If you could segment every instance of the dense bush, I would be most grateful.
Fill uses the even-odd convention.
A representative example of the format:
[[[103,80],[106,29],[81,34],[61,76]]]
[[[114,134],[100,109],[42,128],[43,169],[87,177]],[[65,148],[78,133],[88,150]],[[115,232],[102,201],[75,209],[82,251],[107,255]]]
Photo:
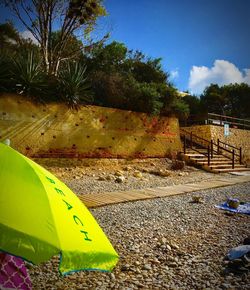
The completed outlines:
[[[2,54],[0,56],[0,92],[11,92],[12,86],[10,81],[11,79],[11,74],[10,72],[11,64],[10,60],[6,55]]]
[[[240,118],[250,118],[250,106],[245,105],[249,103],[250,93],[250,85],[243,83],[239,84],[232,84],[221,86],[216,85],[218,84],[212,84],[206,88],[201,96],[201,104],[206,112],[215,113],[223,115],[227,115]]]
[[[144,82],[139,82],[132,78],[131,78],[127,80],[127,90],[125,91],[127,103],[125,107],[127,109],[135,111],[148,113],[151,114],[159,114],[163,105],[163,103],[161,99],[161,96],[155,85]]]
[[[177,115],[181,117],[186,117],[189,111],[187,106],[180,98],[177,91],[168,81],[169,74],[164,72],[161,66],[161,58],[153,59],[145,57],[140,51],[129,51],[123,43],[113,42],[105,46],[102,45],[94,49],[85,59],[88,68],[87,70],[94,98],[94,104],[99,105],[153,114],[172,115]]]
[[[59,72],[57,79],[58,85],[59,96],[71,107],[76,107],[80,104],[85,103],[91,103],[92,101],[91,94],[89,90],[89,87],[87,83],[87,79],[85,75],[86,67],[81,65],[80,63],[74,62],[68,62]]]
[[[88,89],[85,73],[87,67],[84,67],[78,63],[72,62],[68,62],[62,67],[57,76],[48,75],[42,70],[41,60],[38,55],[31,51],[28,52],[16,54],[15,57],[8,57],[3,54],[0,58],[0,92],[10,92],[29,97],[32,101],[45,102],[55,101],[64,102],[71,107],[77,107],[78,104],[82,103],[84,104],[92,102],[91,95]]]
[[[187,105],[181,101],[176,90],[168,81],[169,76],[162,68],[160,58],[155,59],[149,58],[139,51],[130,51],[123,43],[113,42],[107,45],[100,43],[84,54],[81,50],[83,45],[73,36],[69,37],[68,45],[64,47],[59,65],[54,74],[45,70],[40,47],[29,41],[23,40],[11,24],[6,25],[0,25],[0,33],[3,29],[1,37],[3,41],[0,45],[0,92],[12,92],[26,96],[35,101],[44,102],[56,101],[65,103],[70,107],[75,108],[81,104],[91,104],[148,113],[149,114],[175,115],[179,117],[186,117],[188,113]],[[57,46],[61,31],[52,33],[52,47]],[[71,61],[67,60],[76,48],[77,55]],[[11,41],[4,41],[9,38]]]
[[[11,66],[10,70],[12,87],[15,92],[19,94],[27,96],[31,98],[35,98],[41,101],[46,93],[47,87],[46,79],[46,75],[41,68],[41,62],[38,56],[36,56],[32,51],[27,53],[21,53],[11,60]]]

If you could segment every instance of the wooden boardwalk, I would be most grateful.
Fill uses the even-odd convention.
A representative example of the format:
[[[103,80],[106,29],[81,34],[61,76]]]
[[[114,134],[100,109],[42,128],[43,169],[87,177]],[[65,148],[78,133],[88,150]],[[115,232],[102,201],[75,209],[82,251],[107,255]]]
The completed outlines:
[[[250,182],[250,174],[245,176],[236,176],[228,178],[224,177],[219,177],[212,180],[207,180],[196,183],[183,184],[163,187],[149,188],[145,189],[115,192],[98,193],[94,194],[88,194],[78,195],[79,199],[89,208],[93,208],[113,204],[133,201],[150,199],[154,198],[165,197],[173,195],[184,194],[190,192],[194,192],[202,190],[233,185],[239,183]]]

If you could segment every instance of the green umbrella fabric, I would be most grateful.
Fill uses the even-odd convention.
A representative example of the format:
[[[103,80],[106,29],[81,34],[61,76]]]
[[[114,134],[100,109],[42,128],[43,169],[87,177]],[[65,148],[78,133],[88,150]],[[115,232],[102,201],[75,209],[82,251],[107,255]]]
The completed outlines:
[[[35,264],[47,261],[54,255],[61,254],[61,260],[59,269],[62,274],[66,274],[72,271],[87,270],[96,270],[111,271],[118,261],[118,255],[102,230],[92,215],[73,192],[62,182],[47,170],[23,155],[6,145],[0,143],[0,250],[23,258]]]

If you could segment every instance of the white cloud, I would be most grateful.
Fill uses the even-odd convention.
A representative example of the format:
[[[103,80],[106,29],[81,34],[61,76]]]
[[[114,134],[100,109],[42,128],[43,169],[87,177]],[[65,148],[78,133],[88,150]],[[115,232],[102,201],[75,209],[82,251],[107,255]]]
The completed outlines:
[[[25,39],[30,39],[34,44],[38,44],[38,41],[37,40],[30,31],[26,30],[22,32],[21,31],[20,36]]]
[[[170,72],[170,77],[173,79],[177,79],[179,77],[179,73],[178,69],[176,69]]]
[[[193,66],[190,71],[189,84],[189,88],[192,93],[197,94],[201,94],[206,87],[213,83],[220,85],[224,85],[232,83],[240,83],[244,82],[250,85],[250,69],[245,69],[241,72],[234,64],[224,60],[216,60],[211,68],[204,66]]]

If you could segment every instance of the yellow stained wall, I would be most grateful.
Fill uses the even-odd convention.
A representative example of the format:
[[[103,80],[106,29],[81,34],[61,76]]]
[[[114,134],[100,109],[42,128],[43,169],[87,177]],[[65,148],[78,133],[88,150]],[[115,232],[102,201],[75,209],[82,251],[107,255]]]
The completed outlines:
[[[78,111],[71,110],[64,105],[60,104],[38,105],[30,102],[18,96],[8,95],[0,96],[0,142],[7,138],[11,139],[11,145],[26,155],[34,157],[116,157],[126,158],[127,157],[163,157],[178,152],[181,148],[178,119],[172,118],[150,116],[146,114],[108,108],[93,106],[81,106]]]

